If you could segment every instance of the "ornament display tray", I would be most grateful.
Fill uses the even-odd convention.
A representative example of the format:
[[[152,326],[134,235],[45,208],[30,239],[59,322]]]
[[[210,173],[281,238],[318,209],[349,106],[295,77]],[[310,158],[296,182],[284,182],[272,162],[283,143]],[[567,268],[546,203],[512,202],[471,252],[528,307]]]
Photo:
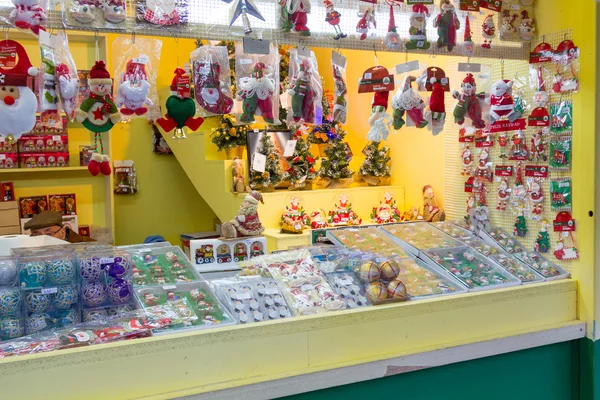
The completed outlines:
[[[237,324],[233,316],[215,295],[205,281],[173,285],[157,286],[136,289],[136,297],[139,305],[143,308],[150,308],[157,305],[161,305],[169,303],[175,307],[180,315],[188,322],[179,326],[172,326],[156,333],[166,333],[173,330],[188,329],[204,329],[214,327],[218,327]],[[152,302],[147,299],[148,295],[155,296]],[[168,300],[171,293],[173,294],[172,300]]]
[[[518,254],[527,250],[516,238],[513,234],[507,232],[501,228],[497,227],[493,227],[489,232],[481,231],[480,235],[482,239],[491,245],[502,249],[510,254]]]
[[[496,262],[500,267],[504,269],[512,275],[518,278],[523,284],[527,284],[545,281],[545,277],[540,274],[535,270],[514,256],[502,251],[497,251],[487,257]]]
[[[398,276],[404,283],[411,300],[459,294],[467,292],[467,288],[453,276],[445,270],[434,264],[428,265],[423,261],[410,258],[410,259],[399,260],[401,270]]]
[[[151,246],[149,247],[127,248],[123,249],[131,255],[133,266],[133,282],[136,287],[140,287],[158,285],[169,285],[183,283],[187,283],[201,280],[201,276],[192,265],[187,257],[178,246]],[[176,257],[171,261],[169,261],[167,254],[171,257]]]
[[[450,221],[443,221],[441,222],[434,222],[430,223],[430,225],[445,233],[449,236],[457,240],[462,241],[462,239],[467,238],[474,237],[475,233]]]
[[[408,255],[405,250],[398,245],[395,241],[391,239],[377,227],[365,227],[363,228],[348,228],[328,229],[326,234],[328,239],[332,241],[334,244],[356,250],[374,252],[387,256],[406,258]]]
[[[434,249],[459,247],[464,245],[438,229],[437,229],[424,222],[418,222],[416,223],[404,223],[385,225],[380,227],[391,239],[408,252],[413,255],[419,257],[427,250]]]
[[[495,262],[484,256],[480,253],[468,247],[465,246],[461,247],[446,249],[435,249],[426,251],[427,257],[446,270],[467,287],[471,291],[477,291],[514,286],[521,284],[520,280],[499,266]]]
[[[534,270],[544,277],[548,281],[569,278],[570,273],[536,252],[523,252],[515,255],[515,257],[532,268]]]

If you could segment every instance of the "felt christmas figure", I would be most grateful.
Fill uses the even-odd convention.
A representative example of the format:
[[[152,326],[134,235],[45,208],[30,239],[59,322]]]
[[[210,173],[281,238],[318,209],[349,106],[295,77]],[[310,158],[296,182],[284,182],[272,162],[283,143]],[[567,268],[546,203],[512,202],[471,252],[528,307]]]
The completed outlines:
[[[499,184],[497,192],[498,202],[496,209],[500,211],[506,210],[508,203],[510,195],[511,190],[508,185],[508,181],[506,178],[502,178]]]
[[[144,55],[140,55],[139,57],[129,60],[126,65],[126,69],[121,75],[121,79],[116,98],[116,104],[120,109],[121,114],[128,116],[134,115],[139,116],[146,114],[148,110],[147,106],[152,105],[152,101],[148,97],[150,86],[146,72],[146,65],[149,61],[148,57]]]
[[[427,18],[430,16],[428,8],[423,4],[416,4],[412,6],[410,17],[409,39],[406,43],[406,49],[412,50],[415,49],[422,49],[426,50],[430,47],[430,43],[427,40],[426,30],[427,22]]]
[[[511,40],[516,38],[516,29],[514,25],[515,20],[518,18],[518,14],[511,14],[511,12],[508,8],[502,11],[500,33],[500,40]]]
[[[67,64],[61,63],[56,66],[56,75],[58,82],[58,87],[63,109],[68,119],[72,121],[75,119],[75,114],[77,109],[77,105],[79,90],[79,82],[76,71],[72,74]]]
[[[370,186],[376,186],[382,182],[384,178],[389,178],[391,174],[389,164],[391,160],[389,153],[389,146],[384,146],[379,148],[380,143],[375,141],[369,142],[363,151],[366,157],[359,170],[359,176],[365,180]]]
[[[456,14],[454,6],[450,0],[440,0],[440,14],[437,15],[432,25],[437,28],[438,37],[437,44],[438,48],[446,47],[448,51],[452,51],[456,44],[456,33],[460,27],[460,22]]]
[[[325,21],[329,24],[333,26],[335,33],[334,40],[338,40],[341,38],[346,38],[348,34],[344,34],[339,26],[341,18],[341,14],[335,10],[334,4],[329,0],[323,0],[323,5],[326,10],[326,14]]]
[[[542,221],[541,224],[540,231],[535,241],[534,250],[541,253],[548,253],[550,246],[550,240],[549,235],[546,228],[550,226],[546,221]]]
[[[534,220],[539,220],[542,213],[543,202],[544,198],[541,183],[539,179],[533,179],[530,184],[530,188],[528,192],[529,198],[531,205],[531,213],[533,214],[531,218]]]
[[[512,123],[522,115],[515,107],[515,103],[512,94],[513,81],[507,80],[498,80],[491,86],[490,93],[490,123],[494,123],[505,116]]]
[[[289,205],[285,207],[285,212],[282,214],[280,224],[282,233],[302,233],[303,230],[309,228],[311,224],[311,219],[300,204],[300,200],[296,197],[292,196],[290,200]]]
[[[253,236],[260,235],[264,230],[257,211],[259,203],[264,204],[262,195],[258,191],[253,191],[244,197],[244,201],[240,207],[237,216],[233,219],[222,224],[221,231],[225,238],[231,238]]]
[[[389,7],[390,7],[389,15],[388,30],[384,42],[387,48],[391,50],[396,50],[400,49],[402,43],[399,35],[397,32],[397,28],[395,23],[394,10],[394,4],[390,3]]]
[[[461,94],[457,91],[452,92],[453,97],[458,100],[453,113],[455,121],[458,125],[463,125],[465,122],[465,117],[469,117],[472,121],[472,126],[476,128],[481,129],[485,127],[485,123],[482,118],[482,112],[479,98],[482,96],[476,93],[476,83],[472,74],[468,73],[463,81],[461,85]]]
[[[310,189],[311,181],[314,180],[316,176],[316,171],[315,166],[316,160],[310,150],[310,144],[302,137],[299,135],[293,138],[297,140],[294,152],[288,160],[290,166],[284,174],[284,180],[292,182],[289,189],[293,190],[305,188],[308,184]]]
[[[270,124],[274,123],[273,104],[273,95],[275,91],[275,81],[272,77],[272,70],[262,62],[257,62],[254,67],[250,76],[240,78],[238,82],[238,97],[242,99],[242,114],[239,119],[243,123],[251,123],[255,122],[255,115],[261,115],[266,123]]]
[[[69,8],[69,12],[72,18],[77,21],[83,24],[89,24],[93,22],[96,17],[93,10],[98,6],[98,0],[74,0],[71,4]]]
[[[538,90],[534,93],[532,98],[535,108],[531,112],[528,118],[528,126],[539,126],[546,127],[550,126],[550,118],[547,106],[550,96],[550,95],[546,90],[543,75],[543,70],[541,65],[539,65],[537,71],[537,78]]]
[[[320,229],[329,227],[329,224],[327,222],[325,211],[322,209],[316,209],[310,214],[311,224],[311,229]]]
[[[423,111],[426,105],[424,101],[418,93],[412,89],[411,84],[417,79],[413,76],[407,76],[402,86],[395,94],[392,100],[392,107],[394,110],[393,118],[394,124],[394,129],[400,129],[405,123],[403,118],[405,112],[416,128],[423,128],[429,123],[424,117]]]
[[[472,171],[473,163],[473,156],[471,151],[469,145],[466,145],[461,154],[462,163],[462,167],[463,169],[461,173],[461,175],[466,176],[470,176]]]
[[[103,11],[105,20],[111,23],[116,24],[122,23],[126,17],[126,6],[124,0],[100,0],[100,6]]]
[[[475,175],[477,179],[483,180],[487,180],[491,182],[493,178],[492,167],[491,169],[492,164],[489,160],[489,153],[487,149],[483,148],[480,152],[478,156],[478,163]]]
[[[59,100],[57,92],[56,72],[55,53],[54,49],[48,47],[44,44],[40,45],[41,54],[41,58],[43,66],[43,81],[42,92],[40,98],[40,119],[43,127],[50,130],[55,128],[62,127],[62,119],[60,114],[59,116]]]
[[[429,100],[429,109],[431,113],[432,126],[433,134],[435,135],[442,131],[444,126],[446,113],[445,108],[445,91],[442,85],[435,76],[430,78],[430,82],[432,86],[431,93]]]
[[[177,0],[146,0],[145,5],[145,9],[142,15],[143,19],[153,24],[165,26],[177,25],[181,23],[181,16],[177,7]]]
[[[518,130],[513,136],[511,140],[512,142],[512,146],[509,155],[509,160],[519,160],[523,161],[528,159],[528,154],[527,147],[525,141],[525,136],[523,130]]]
[[[356,32],[360,34],[359,39],[364,40],[366,39],[370,29],[376,29],[376,24],[374,7],[370,9],[367,9],[359,20],[356,26]]]
[[[231,110],[233,106],[233,99],[229,97],[225,90],[222,90],[222,83],[220,82],[221,66],[218,62],[209,62],[197,61],[193,63],[194,73],[194,91],[196,100],[203,109],[212,114],[219,115],[228,114]]]
[[[516,236],[521,237],[525,237],[527,233],[527,229],[526,220],[523,214],[523,209],[520,207],[515,221],[513,234]]]
[[[520,207],[524,207],[527,195],[527,190],[524,185],[523,178],[522,164],[519,160],[515,172],[515,184],[512,190],[511,195],[511,203],[516,206]]]
[[[302,36],[310,36],[311,34],[309,29],[307,26],[308,18],[307,14],[311,12],[311,0],[280,0],[279,3],[282,7],[282,18],[284,21],[283,28],[284,32],[288,32],[292,29]]]
[[[534,24],[534,20],[529,16],[529,12],[525,9],[520,12],[521,20],[519,28],[519,32],[521,39],[528,41],[534,37],[535,29]]]
[[[112,86],[113,82],[106,68],[104,61],[96,61],[90,72],[88,82],[90,89],[90,95],[81,105],[77,113],[76,119],[84,125],[89,130],[93,132],[107,132],[117,123],[121,120],[121,115],[111,96]]]
[[[283,178],[283,171],[281,165],[279,154],[276,150],[270,135],[268,133],[264,133],[259,141],[257,152],[266,156],[265,169],[263,172],[257,171],[251,169],[250,182],[250,187],[254,190],[271,190],[281,182]]]
[[[195,117],[196,111],[196,107],[194,102],[191,98],[190,83],[190,78],[182,68],[176,68],[174,72],[175,74],[170,87],[170,96],[167,100],[165,106],[167,112],[165,116],[156,120],[156,122],[166,133],[175,130],[174,138],[186,138],[183,127],[187,127],[192,131],[197,131],[205,120],[200,117]]]
[[[334,94],[335,92],[333,111],[333,121],[344,123],[346,122],[347,110],[347,86],[343,75],[341,70],[339,66],[332,64],[333,71],[334,85]]]
[[[543,130],[539,130],[533,134],[531,140],[531,149],[529,155],[529,161],[539,162],[546,161],[548,160],[546,149],[547,142],[544,137]]]
[[[472,57],[475,52],[475,47],[474,43],[472,39],[472,32],[470,26],[470,19],[468,14],[465,20],[464,40],[462,44],[462,52],[464,56],[468,57]]]
[[[229,3],[233,2],[230,12],[230,17],[229,26],[231,27],[240,16],[242,17],[244,32],[245,35],[248,35],[253,32],[247,15],[249,14],[263,21],[264,21],[264,18],[254,3],[254,0],[223,0],[224,2]]]
[[[423,220],[427,222],[436,222],[445,220],[445,211],[437,206],[437,202],[435,194],[432,187],[429,185],[425,185],[422,190],[424,206],[423,207]]]
[[[8,141],[13,140],[17,140],[21,135],[32,131],[36,123],[36,113],[38,106],[37,98],[28,85],[28,81],[34,76],[38,75],[38,69],[32,66],[28,56],[24,48],[20,43],[10,40],[0,41],[0,48],[9,49],[16,57],[13,59],[14,63],[12,68],[6,68],[0,65],[0,120],[2,124],[2,134],[8,135]]]
[[[561,238],[556,244],[553,253],[555,257],[559,260],[574,260],[579,258],[579,254],[577,249],[575,246],[571,247],[567,247]]]
[[[374,93],[372,105],[372,111],[369,120],[370,129],[367,135],[367,140],[378,142],[378,141],[387,139],[392,122],[392,118],[386,112],[388,104],[389,91],[383,91]]]
[[[493,18],[493,14],[488,14],[485,18],[482,24],[482,31],[481,33],[483,38],[483,42],[481,45],[482,48],[487,49],[491,49],[492,40],[496,35],[496,29]]]
[[[499,158],[503,159],[503,160],[508,158],[508,156],[506,150],[508,143],[507,133],[505,132],[500,132],[498,136],[498,143],[500,147],[499,153]]]
[[[40,0],[11,0],[15,7],[15,9],[11,11],[9,18],[18,29],[30,30],[37,35],[41,29],[45,31],[45,28],[41,25],[48,19],[45,11],[40,4]]]
[[[292,111],[294,122],[314,123],[315,115],[315,102],[318,94],[313,88],[311,84],[312,76],[312,69],[310,60],[303,59],[299,66],[299,71],[296,77],[293,77],[288,92],[292,97]]]

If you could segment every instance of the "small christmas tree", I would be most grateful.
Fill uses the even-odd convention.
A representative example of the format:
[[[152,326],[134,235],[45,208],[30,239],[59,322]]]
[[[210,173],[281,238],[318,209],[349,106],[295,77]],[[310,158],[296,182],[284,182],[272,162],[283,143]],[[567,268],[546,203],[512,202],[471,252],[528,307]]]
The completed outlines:
[[[310,145],[305,138],[301,137],[297,137],[297,141],[293,155],[289,158],[290,168],[284,173],[284,180],[290,181],[292,185],[289,189],[296,189],[304,187],[306,183],[312,181],[316,175],[316,171],[314,167],[316,161],[309,149]]]
[[[549,251],[550,245],[550,240],[548,232],[545,224],[543,224],[541,229],[537,236],[535,246],[535,250],[542,253],[546,253]]]
[[[358,174],[364,177],[375,177],[379,178],[384,177],[390,177],[390,168],[389,163],[392,159],[389,155],[389,147],[384,145],[381,149],[379,148],[380,142],[370,141],[362,152],[366,156],[365,160],[361,166]]]
[[[519,211],[514,227],[514,234],[515,236],[524,237],[526,236],[527,232],[526,220],[524,216],[522,211]]]
[[[273,188],[281,182],[283,173],[281,166],[279,154],[276,151],[270,136],[266,133],[261,137],[257,152],[266,156],[265,171],[262,172],[251,170],[250,185],[251,188],[257,190],[261,190]]]
[[[354,173],[350,167],[350,161],[352,158],[352,153],[347,142],[338,140],[332,142],[328,148],[325,151],[327,158],[322,158],[321,167],[319,171],[319,177],[333,179],[333,180],[351,178]]]

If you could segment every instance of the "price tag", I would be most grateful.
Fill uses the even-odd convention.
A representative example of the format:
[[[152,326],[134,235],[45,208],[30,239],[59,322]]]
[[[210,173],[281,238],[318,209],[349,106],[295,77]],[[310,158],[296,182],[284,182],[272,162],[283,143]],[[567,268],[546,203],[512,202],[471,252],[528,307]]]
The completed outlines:
[[[458,63],[458,71],[461,72],[480,72],[481,70],[481,64],[477,63]]]
[[[297,47],[297,52],[298,56],[309,58],[311,57],[311,53],[312,53],[310,48],[305,46],[301,46]]]
[[[100,264],[110,264],[114,263],[114,258],[112,257],[102,257],[104,258],[100,258]]]
[[[297,142],[297,140],[290,140],[288,141],[287,141],[283,156],[287,158],[288,157],[292,157],[294,153]]]
[[[57,288],[55,287],[51,287],[53,288],[43,288],[41,289],[41,293],[45,295],[57,293]]]
[[[242,58],[238,61],[240,61],[240,64],[245,65],[247,65],[252,64],[253,60],[248,58]]]
[[[177,287],[174,285],[168,285],[166,286],[162,286],[162,289],[165,290],[175,290]]]
[[[252,169],[257,172],[265,172],[266,162],[266,156],[260,153],[255,153],[252,165]]]
[[[289,97],[288,93],[282,93],[280,96],[280,103],[282,108],[287,109],[289,105],[288,99]]]
[[[420,69],[419,68],[419,64],[418,60],[414,60],[408,62],[396,65],[396,74],[400,74],[412,71]]]
[[[346,68],[346,57],[345,57],[341,54],[335,51],[332,51],[332,63],[337,66],[341,68]]]

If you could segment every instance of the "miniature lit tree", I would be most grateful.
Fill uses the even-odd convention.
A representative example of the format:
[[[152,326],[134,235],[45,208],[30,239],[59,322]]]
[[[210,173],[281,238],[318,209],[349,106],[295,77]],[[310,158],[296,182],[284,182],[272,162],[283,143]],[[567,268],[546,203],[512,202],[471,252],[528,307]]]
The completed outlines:
[[[290,190],[294,190],[308,187],[309,189],[316,175],[315,165],[316,161],[309,149],[310,146],[306,139],[298,135],[297,141],[293,155],[289,158],[290,168],[284,173],[284,180],[291,182]]]
[[[266,156],[265,171],[262,172],[251,170],[250,185],[251,189],[266,191],[272,190],[282,181],[283,173],[281,166],[279,154],[276,151],[270,136],[265,133],[260,140],[257,152]]]
[[[370,141],[363,151],[366,157],[360,168],[359,173],[360,178],[364,179],[370,186],[375,186],[388,183],[391,174],[389,165],[391,158],[389,155],[389,147],[384,145],[383,147],[379,148],[381,142],[376,142]]]

